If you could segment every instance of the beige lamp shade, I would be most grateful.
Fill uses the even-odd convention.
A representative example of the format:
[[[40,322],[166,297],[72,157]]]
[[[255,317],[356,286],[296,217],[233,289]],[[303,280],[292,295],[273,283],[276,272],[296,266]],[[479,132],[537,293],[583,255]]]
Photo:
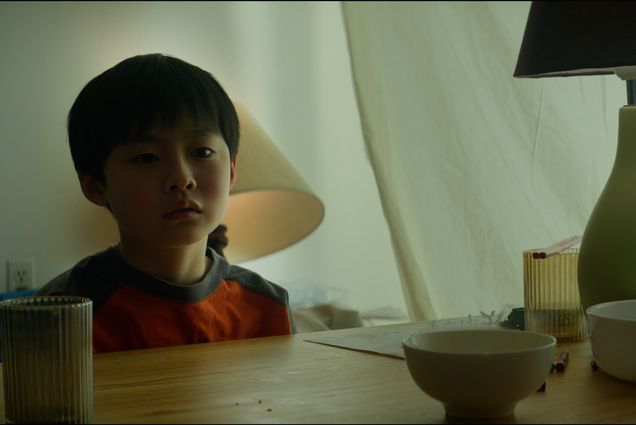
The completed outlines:
[[[224,251],[225,256],[232,262],[241,262],[261,257],[281,250],[303,239],[319,226],[324,216],[324,206],[299,174],[286,159],[252,115],[239,102],[234,102],[240,122],[240,138],[237,159],[237,178],[231,191],[227,210],[221,223],[228,227],[227,236],[229,242]]]

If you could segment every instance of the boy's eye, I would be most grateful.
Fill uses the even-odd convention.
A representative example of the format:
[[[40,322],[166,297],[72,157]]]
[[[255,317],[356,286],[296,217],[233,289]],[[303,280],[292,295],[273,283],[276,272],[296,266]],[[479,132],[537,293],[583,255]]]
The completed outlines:
[[[199,158],[206,158],[211,157],[214,153],[215,152],[211,149],[206,147],[198,147],[200,148],[195,148],[192,152],[192,156]]]
[[[139,164],[147,164],[152,162],[158,159],[157,155],[150,153],[145,153],[136,156],[132,158],[132,162]]]

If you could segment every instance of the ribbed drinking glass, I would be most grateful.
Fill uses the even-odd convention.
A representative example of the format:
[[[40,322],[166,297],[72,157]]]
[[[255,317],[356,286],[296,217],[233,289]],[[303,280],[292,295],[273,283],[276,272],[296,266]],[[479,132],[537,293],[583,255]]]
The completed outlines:
[[[541,258],[533,258],[534,250],[523,251],[524,295],[525,329],[530,331],[546,333],[555,337],[560,342],[580,341],[588,335],[587,323],[579,294],[577,275],[578,256],[579,252],[575,247]]]
[[[86,298],[66,296],[36,296],[14,299],[0,302],[1,345],[5,415],[6,423],[92,423],[93,416],[92,300]]]

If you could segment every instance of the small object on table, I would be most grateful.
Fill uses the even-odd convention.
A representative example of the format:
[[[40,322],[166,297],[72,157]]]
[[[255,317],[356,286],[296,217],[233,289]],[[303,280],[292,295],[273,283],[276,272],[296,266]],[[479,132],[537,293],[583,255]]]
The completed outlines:
[[[501,326],[508,328],[511,328],[521,330],[525,330],[525,325],[524,318],[525,314],[524,307],[520,307],[516,308],[513,308],[508,316],[505,320],[501,322]]]
[[[600,368],[599,367],[596,361],[592,359],[591,366],[594,371],[596,371]]]
[[[560,353],[559,358],[559,359],[556,364],[556,371],[559,372],[563,372],[565,369],[567,365],[569,358],[569,353],[568,351],[564,351]]]
[[[544,259],[550,256],[558,253],[565,250],[573,247],[581,242],[582,238],[581,236],[572,236],[547,247],[542,250],[536,250],[532,252],[532,259]]]

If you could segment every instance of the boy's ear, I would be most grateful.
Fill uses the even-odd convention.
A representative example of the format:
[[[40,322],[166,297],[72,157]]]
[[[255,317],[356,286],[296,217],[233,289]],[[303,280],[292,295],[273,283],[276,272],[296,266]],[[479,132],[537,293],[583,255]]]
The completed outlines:
[[[82,172],[78,172],[78,176],[83,194],[88,200],[97,205],[105,207],[108,207],[108,202],[107,198],[105,194],[105,189],[102,183],[96,178],[88,174]]]
[[[239,155],[234,155],[230,162],[230,182],[229,189],[231,189],[235,182],[236,178],[236,174],[237,156]]]

